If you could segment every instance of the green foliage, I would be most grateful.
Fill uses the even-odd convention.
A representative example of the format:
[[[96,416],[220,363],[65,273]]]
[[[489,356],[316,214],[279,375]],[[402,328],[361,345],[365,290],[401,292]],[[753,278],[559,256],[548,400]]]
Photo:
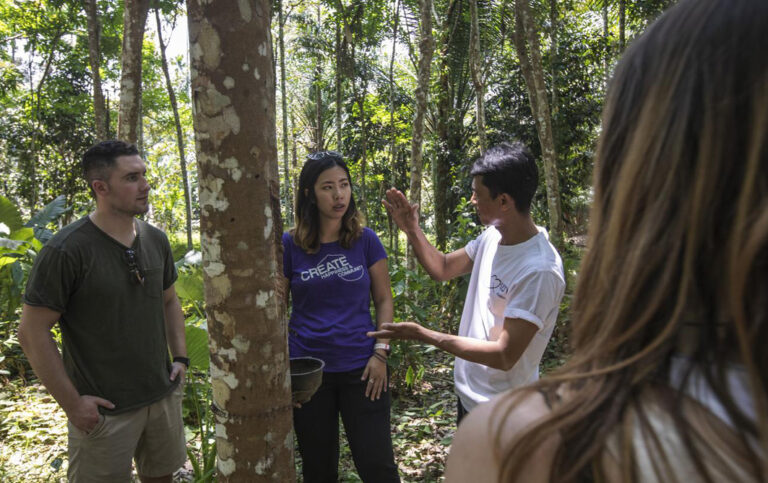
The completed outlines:
[[[16,337],[20,311],[22,303],[22,293],[28,272],[36,255],[52,234],[49,228],[59,217],[68,211],[62,196],[56,198],[25,223],[22,223],[22,215],[16,206],[9,200],[0,195],[0,342],[0,378],[6,378],[18,375],[24,377],[29,369],[28,364]]]
[[[187,376],[183,406],[183,416],[185,423],[185,430],[187,442],[187,454],[193,469],[193,479],[195,483],[211,482],[215,481],[216,442],[215,435],[215,422],[211,407],[212,396],[210,384],[208,380],[207,370],[200,372],[193,365]]]

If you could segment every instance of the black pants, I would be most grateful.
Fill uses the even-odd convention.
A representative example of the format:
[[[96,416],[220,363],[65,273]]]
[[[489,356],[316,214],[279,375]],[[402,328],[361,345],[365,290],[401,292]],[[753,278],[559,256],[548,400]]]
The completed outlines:
[[[457,426],[460,424],[463,419],[468,413],[468,411],[463,405],[460,398],[457,395]]]
[[[356,469],[364,483],[400,482],[393,454],[390,429],[390,401],[389,392],[383,392],[380,399],[373,401],[365,397],[366,381],[361,381],[362,370],[343,373],[324,373],[322,385],[309,402],[294,410],[294,426],[303,462],[304,483],[336,483],[338,479],[339,439],[339,413],[342,419]]]

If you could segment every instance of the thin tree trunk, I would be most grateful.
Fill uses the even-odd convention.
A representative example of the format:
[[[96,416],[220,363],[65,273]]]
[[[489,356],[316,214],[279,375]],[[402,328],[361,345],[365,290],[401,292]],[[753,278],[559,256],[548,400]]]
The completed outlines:
[[[619,0],[619,52],[622,53],[625,48],[625,33],[626,11],[626,7],[625,0]]]
[[[550,41],[551,45],[550,52],[550,68],[552,88],[551,97],[551,105],[553,120],[553,124],[557,125],[556,119],[559,110],[558,89],[558,75],[557,64],[559,60],[559,50],[557,33],[559,26],[559,15],[558,11],[557,0],[550,0]]]
[[[187,0],[192,73],[191,80],[200,186],[201,232],[206,309],[210,334],[211,374],[216,424],[218,482],[281,482],[294,480],[291,394],[288,368],[287,327],[284,316],[286,295],[283,282],[279,182],[275,128],[275,82],[270,32],[271,2],[267,0],[240,2],[231,8],[199,0]]]
[[[438,249],[445,250],[448,236],[449,205],[448,194],[450,187],[450,171],[454,156],[452,151],[455,134],[455,126],[457,114],[455,107],[455,92],[452,88],[450,76],[453,68],[450,62],[450,46],[454,40],[454,34],[460,14],[461,2],[457,0],[451,0],[441,26],[439,81],[437,104],[437,118],[436,123],[437,145],[436,154],[432,167],[434,197],[435,241]]]
[[[324,143],[323,108],[321,82],[322,80],[322,55],[318,48],[317,53],[315,69],[315,80],[314,84],[315,96],[315,104],[316,110],[315,114],[316,118],[316,146],[315,150],[319,151],[324,149]],[[318,2],[317,9],[317,23],[319,27],[322,21],[322,17],[320,5]]]
[[[605,48],[604,57],[604,73],[603,80],[604,90],[606,90],[609,76],[610,54],[609,22],[608,1],[604,0],[602,6],[603,34],[603,40]]]
[[[361,164],[361,174],[360,193],[361,195],[358,203],[364,216],[368,218],[366,187],[367,152],[367,129],[365,103],[367,92],[367,80],[364,80],[360,93],[359,102],[361,125],[361,147],[362,151]]]
[[[527,0],[515,0],[516,22],[514,38],[521,66],[525,81],[542,151],[550,222],[550,238],[558,248],[562,248],[562,222],[556,152],[547,93],[544,81],[543,69],[538,41],[538,36]]]
[[[94,114],[95,126],[95,133],[98,140],[103,140],[107,139],[107,130],[108,128],[106,110],[100,74],[100,62],[101,58],[100,51],[100,25],[97,6],[97,0],[86,0],[85,3],[87,18],[88,32],[89,60],[92,73]]]
[[[58,31],[54,35],[50,50],[44,62],[43,74],[34,88],[31,66],[34,55],[30,55],[30,85],[32,98],[34,101],[34,117],[33,130],[30,143],[30,156],[27,168],[24,174],[25,180],[30,188],[28,200],[30,212],[35,213],[38,200],[37,166],[40,162],[40,152],[38,145],[42,129],[40,119],[42,108],[41,103],[42,89],[51,71],[56,51],[56,47],[59,40],[62,36],[64,32]]]
[[[390,121],[390,129],[389,164],[391,172],[390,186],[394,186],[395,160],[396,142],[397,136],[394,118],[395,112],[395,93],[394,70],[394,65],[396,50],[399,21],[399,10],[400,0],[395,0],[393,13],[392,32],[392,49],[390,59],[388,76],[390,91],[390,101],[389,105]],[[391,251],[393,245],[394,239],[397,235],[397,230],[394,226],[392,218],[388,213],[387,217],[389,237],[389,246]],[[392,266],[397,268],[398,264],[399,254],[395,251],[392,260]]]
[[[342,65],[341,36],[341,27],[337,22],[336,27],[336,36],[335,75],[336,79],[335,92],[335,114],[336,134],[337,138],[336,145],[337,152],[342,152],[342,84],[343,80]]]
[[[416,106],[413,124],[411,151],[410,190],[409,195],[411,203],[421,204],[423,168],[423,142],[431,72],[431,65],[434,52],[435,44],[432,32],[432,0],[419,0],[420,24],[418,79],[418,84],[415,92]],[[410,245],[408,245],[406,258],[407,267],[412,270],[416,268],[416,261]]]
[[[149,0],[125,0],[123,27],[123,36],[121,62],[120,103],[118,113],[118,138],[127,142],[136,143],[139,138],[139,126],[142,71],[142,47],[145,25],[149,8]]]
[[[470,0],[470,8],[471,20],[469,58],[472,81],[475,90],[476,106],[476,121],[478,137],[478,142],[481,152],[485,152],[487,145],[485,125],[485,117],[484,96],[485,88],[483,76],[482,57],[481,49],[477,0]]]
[[[289,161],[288,123],[285,60],[284,31],[285,21],[283,15],[282,0],[277,0],[278,16],[278,35],[280,55],[280,69],[281,75],[280,79],[281,85],[281,98],[283,161],[285,177],[285,197],[284,202],[287,209],[287,219],[292,220],[292,210],[293,206]]]
[[[291,112],[290,119],[292,138],[292,143],[291,147],[292,171],[293,175],[292,180],[293,193],[296,193],[298,189],[298,172],[299,174],[297,149],[298,143],[298,133],[295,127],[296,126],[293,114]]]
[[[162,36],[162,26],[159,9],[154,9],[157,28],[158,41],[160,49],[162,70],[164,74],[169,99],[174,117],[174,121],[176,129],[177,145],[179,156],[185,203],[187,246],[188,251],[193,249],[192,232],[192,219],[191,200],[186,161],[184,140],[180,118],[178,111],[178,106],[169,71],[166,53],[166,44],[164,44]]]
[[[390,90],[389,106],[390,122],[389,121],[390,131],[389,162],[390,166],[394,166],[396,138],[396,129],[394,120],[395,108],[395,100],[394,63],[395,59],[397,38],[399,19],[399,0],[395,0],[392,36],[392,49],[390,58],[388,78]]]

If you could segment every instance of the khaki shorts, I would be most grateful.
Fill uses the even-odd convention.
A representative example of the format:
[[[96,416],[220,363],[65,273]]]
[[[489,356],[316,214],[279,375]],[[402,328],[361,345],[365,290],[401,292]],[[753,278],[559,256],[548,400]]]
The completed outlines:
[[[131,482],[131,461],[135,458],[138,474],[147,477],[159,477],[171,474],[183,465],[186,459],[186,448],[181,410],[183,388],[180,384],[171,394],[160,401],[139,409],[116,415],[101,415],[100,420],[91,432],[85,433],[69,423],[69,459],[68,480],[75,483],[88,482]]]

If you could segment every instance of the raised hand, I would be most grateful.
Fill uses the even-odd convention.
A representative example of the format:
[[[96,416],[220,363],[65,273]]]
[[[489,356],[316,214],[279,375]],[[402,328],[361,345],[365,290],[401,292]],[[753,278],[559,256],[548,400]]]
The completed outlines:
[[[385,192],[385,199],[381,201],[397,225],[401,230],[406,231],[417,228],[419,220],[418,212],[419,204],[411,204],[402,192],[394,188],[391,188]]]

